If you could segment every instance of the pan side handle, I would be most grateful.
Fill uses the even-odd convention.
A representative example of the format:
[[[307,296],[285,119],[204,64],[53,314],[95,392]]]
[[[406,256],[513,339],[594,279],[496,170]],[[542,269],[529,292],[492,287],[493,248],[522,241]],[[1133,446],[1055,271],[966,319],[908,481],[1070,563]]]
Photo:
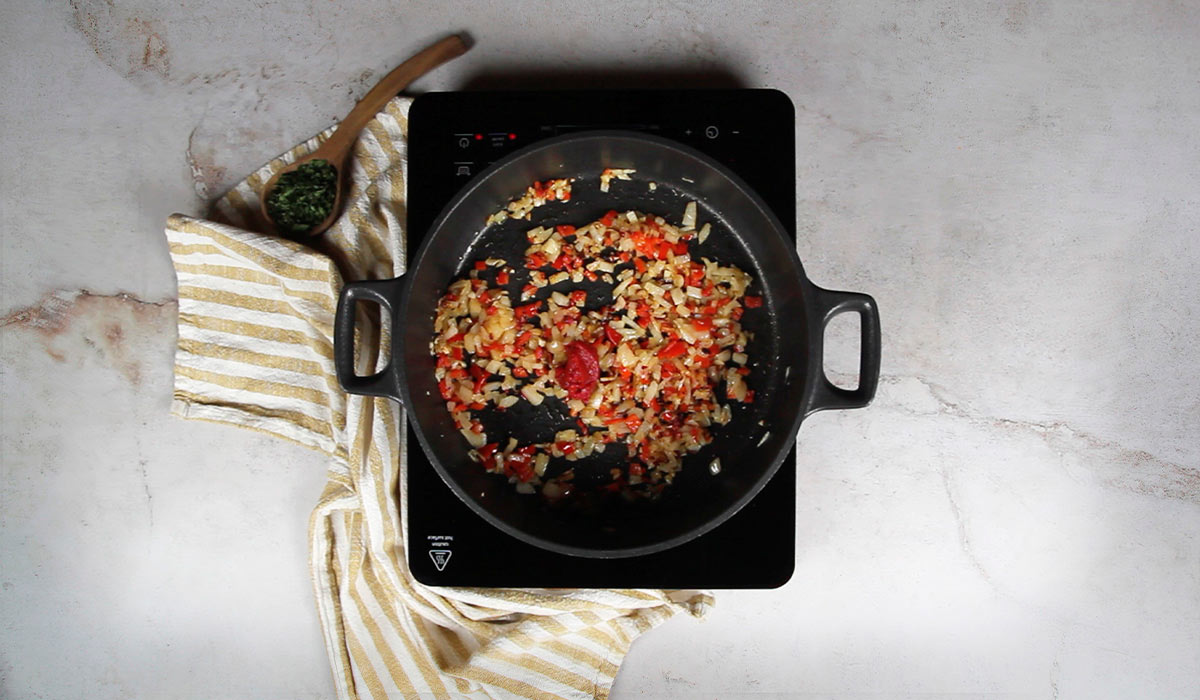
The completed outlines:
[[[814,286],[818,314],[813,322],[818,326],[811,335],[813,346],[810,356],[818,365],[815,389],[807,413],[830,409],[849,409],[865,407],[873,400],[878,385],[881,361],[881,333],[878,309],[874,298],[861,293],[827,290]],[[854,389],[844,389],[833,384],[825,374],[823,362],[825,329],[832,318],[843,313],[859,313],[861,330],[859,376],[858,386]]]
[[[394,339],[394,315],[391,300],[398,298],[401,284],[401,278],[352,282],[342,288],[337,307],[334,330],[334,356],[336,373],[340,385],[347,393],[391,398],[401,402],[395,369],[390,358],[382,370],[370,376],[361,376],[356,373],[354,347],[355,341],[356,303],[361,300],[377,303],[382,307],[381,322],[392,325]]]

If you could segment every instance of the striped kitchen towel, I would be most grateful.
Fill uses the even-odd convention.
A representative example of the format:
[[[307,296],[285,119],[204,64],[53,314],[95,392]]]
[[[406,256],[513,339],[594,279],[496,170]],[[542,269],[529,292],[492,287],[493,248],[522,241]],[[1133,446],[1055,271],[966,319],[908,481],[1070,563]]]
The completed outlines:
[[[404,273],[406,139],[409,98],[396,98],[365,128],[357,142],[346,211],[327,234],[307,245],[261,234],[258,192],[277,169],[314,149],[331,131],[324,132],[262,167],[218,201],[207,220],[173,214],[165,230],[178,279],[179,307],[174,414],[259,429],[329,454],[328,484],[310,519],[311,571],[335,683],[341,698],[442,697],[606,698],[621,660],[635,638],[679,612],[701,616],[713,600],[707,593],[695,591],[630,590],[545,590],[433,588],[414,581],[405,562],[403,500],[404,411],[388,400],[345,395],[335,377],[331,336],[337,298],[343,279],[385,279]],[[377,346],[378,327],[359,321],[362,347]],[[364,353],[358,372],[368,375],[381,359]]]

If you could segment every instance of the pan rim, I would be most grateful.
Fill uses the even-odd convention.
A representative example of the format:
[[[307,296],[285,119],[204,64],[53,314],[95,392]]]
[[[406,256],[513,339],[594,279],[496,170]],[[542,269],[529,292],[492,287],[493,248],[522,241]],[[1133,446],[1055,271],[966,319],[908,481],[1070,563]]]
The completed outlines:
[[[405,269],[395,319],[407,320],[411,315],[410,306],[416,274],[433,250],[436,238],[456,209],[496,173],[515,162],[532,157],[542,151],[581,141],[633,141],[680,153],[722,176],[768,223],[771,232],[762,234],[782,237],[790,253],[789,258],[799,282],[802,301],[811,323],[812,301],[815,286],[807,277],[793,241],[787,235],[783,223],[757,192],[734,172],[708,155],[679,142],[658,136],[624,130],[590,130],[544,139],[512,153],[490,165],[475,176],[444,206],[430,226],[421,246]],[[498,529],[519,540],[559,554],[594,559],[615,559],[642,556],[674,548],[702,536],[723,524],[750,503],[775,476],[785,459],[812,402],[815,380],[814,363],[804,368],[804,386],[799,395],[796,415],[788,429],[789,436],[760,476],[745,492],[716,515],[678,535],[646,544],[614,548],[583,547],[547,539],[535,533],[516,527],[493,514],[452,477],[438,458],[418,422],[414,419],[414,433],[431,464],[441,479],[470,510]],[[392,332],[392,362],[397,371],[398,389],[407,414],[413,404],[407,366],[404,361],[404,333]]]

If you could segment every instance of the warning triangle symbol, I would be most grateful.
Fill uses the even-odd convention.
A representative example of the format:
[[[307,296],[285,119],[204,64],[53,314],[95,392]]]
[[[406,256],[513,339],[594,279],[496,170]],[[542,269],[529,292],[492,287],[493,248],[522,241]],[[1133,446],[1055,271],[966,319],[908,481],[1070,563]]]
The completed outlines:
[[[443,571],[447,564],[451,556],[452,552],[448,550],[430,550],[429,554],[435,565],[438,571]]]

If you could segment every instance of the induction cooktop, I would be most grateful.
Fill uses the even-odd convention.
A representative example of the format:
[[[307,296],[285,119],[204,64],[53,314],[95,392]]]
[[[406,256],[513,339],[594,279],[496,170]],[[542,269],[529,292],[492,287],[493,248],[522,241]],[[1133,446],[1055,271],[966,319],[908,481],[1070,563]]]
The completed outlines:
[[[428,93],[415,99],[409,115],[408,250],[412,257],[443,207],[481,170],[510,153],[545,138],[579,131],[610,129],[638,131],[676,140],[703,152],[733,170],[765,200],[794,239],[795,235],[795,154],[793,105],[783,92],[765,89],[709,90],[477,92]],[[407,424],[404,510],[408,562],[415,577],[426,585],[496,587],[697,588],[775,588],[788,581],[794,569],[796,461],[795,444],[778,471],[754,499],[720,526],[682,545],[650,555],[602,560],[559,554],[520,541],[489,524],[460,501],[435,470]]]

